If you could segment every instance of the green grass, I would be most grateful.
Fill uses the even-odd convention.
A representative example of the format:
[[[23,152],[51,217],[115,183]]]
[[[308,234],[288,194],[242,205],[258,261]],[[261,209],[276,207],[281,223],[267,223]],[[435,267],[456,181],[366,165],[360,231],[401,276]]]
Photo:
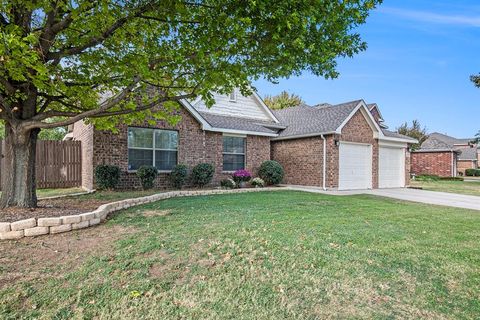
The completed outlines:
[[[402,202],[365,195],[337,197],[299,192],[277,191],[275,192],[176,198],[122,211],[106,224],[96,228],[100,239],[113,230],[118,233],[119,228],[130,231],[101,250],[96,250],[83,259],[76,258],[70,269],[60,263],[54,267],[33,271],[0,290],[0,318],[91,319],[314,319],[320,318],[365,319],[425,318],[472,319],[480,316],[480,214],[474,211]],[[86,230],[68,236],[80,238]]]
[[[37,190],[37,197],[41,198],[59,196],[85,192],[86,191],[81,188],[67,188],[63,189],[41,189]]]
[[[420,187],[425,190],[445,192],[462,194],[469,195],[480,196],[480,181],[446,181],[442,180],[434,181],[416,181],[412,180],[410,184],[415,187]]]

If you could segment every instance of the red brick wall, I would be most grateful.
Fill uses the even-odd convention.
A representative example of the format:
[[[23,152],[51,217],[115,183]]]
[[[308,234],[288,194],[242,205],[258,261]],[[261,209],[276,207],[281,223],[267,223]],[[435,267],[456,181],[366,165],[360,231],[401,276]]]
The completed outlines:
[[[476,169],[477,167],[477,163],[476,161],[468,160],[457,160],[457,172],[461,172],[464,176],[466,168],[467,169]]]
[[[283,183],[287,184],[317,186],[322,186],[323,182],[323,142],[321,137],[313,137],[309,138],[296,139],[277,141],[272,141],[272,145],[271,149],[272,159],[280,163],[283,167],[285,171],[285,177]]]
[[[74,123],[72,132],[74,140],[81,141],[82,151],[82,187],[89,190],[93,189],[93,125],[87,125],[82,121]]]
[[[154,126],[146,124],[141,127],[178,130],[179,134],[178,155],[178,163],[182,163],[187,165],[191,169],[197,164],[204,162],[210,163],[214,165],[216,170],[212,184],[216,185],[223,179],[230,176],[222,171],[223,163],[223,137],[222,133],[202,131],[200,124],[183,108],[178,112],[182,116],[182,120],[176,125],[172,126],[164,121],[158,121]],[[140,188],[140,182],[134,172],[128,172],[128,151],[127,136],[128,126],[120,125],[116,134],[109,131],[103,131],[95,130],[93,137],[94,142],[93,163],[94,167],[100,164],[111,164],[119,166],[122,172],[119,187],[120,189]],[[263,161],[270,159],[270,141],[269,137],[247,136],[246,145],[246,168],[256,176],[258,168]],[[165,188],[169,186],[168,173],[160,173],[155,184],[155,188]]]
[[[411,172],[417,175],[426,174],[437,175],[443,177],[449,177],[453,176],[452,171],[452,152],[413,152],[411,155]]]

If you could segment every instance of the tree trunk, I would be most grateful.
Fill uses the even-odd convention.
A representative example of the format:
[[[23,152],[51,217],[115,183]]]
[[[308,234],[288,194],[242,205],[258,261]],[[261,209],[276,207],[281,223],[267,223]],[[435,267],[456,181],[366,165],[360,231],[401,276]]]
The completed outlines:
[[[39,130],[37,129],[25,132],[25,131],[5,122],[5,140],[3,156],[2,177],[2,193],[0,199],[0,208],[13,207],[26,207],[33,208],[37,206],[36,187],[35,168],[36,146]]]

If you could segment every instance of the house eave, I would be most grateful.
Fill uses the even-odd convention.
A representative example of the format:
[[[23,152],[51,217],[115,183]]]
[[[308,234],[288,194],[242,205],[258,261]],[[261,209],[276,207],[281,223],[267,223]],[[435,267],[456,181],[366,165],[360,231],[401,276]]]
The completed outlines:
[[[225,133],[243,135],[266,136],[264,137],[276,137],[279,135],[274,133],[269,133],[253,131],[237,130],[233,129],[219,128],[211,127],[211,126],[207,129],[208,128],[203,128],[204,131],[214,132]]]
[[[335,134],[335,132],[322,132],[324,133],[318,132],[314,133],[312,133],[306,134],[296,135],[281,137],[280,136],[276,138],[271,139],[272,141],[276,141],[289,140],[305,138],[316,137],[318,136],[319,137],[323,135],[325,136],[326,135]]]

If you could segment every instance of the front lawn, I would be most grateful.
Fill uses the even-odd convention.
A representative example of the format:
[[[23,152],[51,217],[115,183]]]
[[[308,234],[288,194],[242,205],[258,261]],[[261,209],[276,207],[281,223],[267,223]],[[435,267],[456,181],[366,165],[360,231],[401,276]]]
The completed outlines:
[[[480,181],[448,181],[444,180],[432,181],[419,181],[411,180],[411,186],[416,187],[420,187],[425,190],[444,192],[455,193],[469,195],[480,196]]]
[[[0,318],[109,319],[230,319],[401,318],[480,318],[480,215],[475,211],[402,202],[365,195],[339,197],[291,191],[176,198],[125,210],[114,216],[107,224],[78,232],[0,244]]]

